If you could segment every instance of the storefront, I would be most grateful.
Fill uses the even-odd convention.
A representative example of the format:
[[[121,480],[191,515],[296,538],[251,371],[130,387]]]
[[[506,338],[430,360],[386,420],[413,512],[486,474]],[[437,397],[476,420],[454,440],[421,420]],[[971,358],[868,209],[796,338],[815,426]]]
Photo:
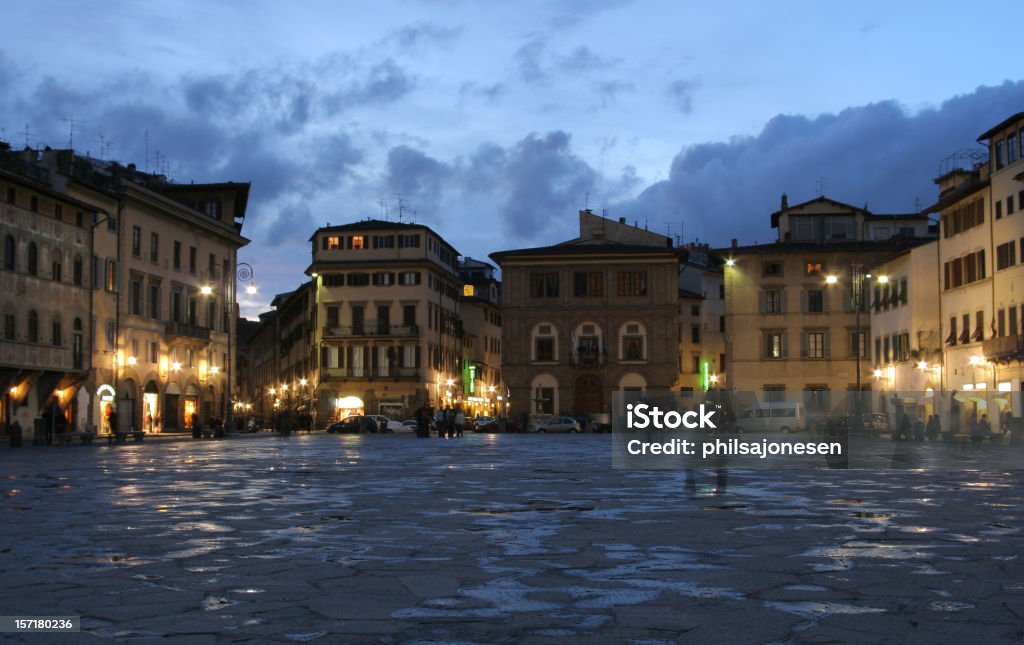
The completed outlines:
[[[99,417],[97,425],[100,433],[111,433],[110,421],[114,408],[116,400],[116,390],[110,384],[101,384],[96,392],[96,408],[99,413]]]
[[[142,419],[143,423],[142,428],[145,432],[158,432],[159,406],[159,392],[157,384],[151,380],[146,383],[143,390],[142,399]]]
[[[165,388],[163,406],[161,412],[162,426],[164,432],[168,432],[177,431],[180,427],[178,414],[181,395],[180,388],[176,382],[170,381]]]

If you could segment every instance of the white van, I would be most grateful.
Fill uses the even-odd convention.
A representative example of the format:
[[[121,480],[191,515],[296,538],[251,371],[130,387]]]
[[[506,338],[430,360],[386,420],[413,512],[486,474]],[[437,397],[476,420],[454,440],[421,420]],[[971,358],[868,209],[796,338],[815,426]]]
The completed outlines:
[[[737,431],[751,433],[760,433],[778,431],[785,433],[807,431],[807,422],[804,405],[798,402],[784,402],[756,403],[747,408],[736,421]]]

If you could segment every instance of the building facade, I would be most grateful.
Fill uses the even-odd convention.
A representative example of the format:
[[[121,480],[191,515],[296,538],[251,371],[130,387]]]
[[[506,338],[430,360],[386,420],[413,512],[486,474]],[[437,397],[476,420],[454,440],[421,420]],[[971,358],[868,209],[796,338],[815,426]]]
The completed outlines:
[[[463,285],[460,300],[460,317],[462,321],[464,353],[462,383],[464,406],[466,413],[473,416],[498,416],[504,412],[505,389],[501,371],[501,284],[495,277],[496,268],[489,263],[467,257],[460,260],[458,273]]]
[[[928,221],[925,215],[877,215],[862,209],[822,197],[790,207],[784,194],[780,211],[772,214],[772,226],[779,229],[777,243],[734,247],[721,251],[727,258],[725,269],[726,313],[725,350],[730,389],[768,399],[802,401],[810,413],[827,414],[848,406],[848,393],[861,392],[863,408],[870,404],[865,393],[871,390],[870,322],[866,300],[853,298],[870,267],[896,252],[928,241]]]
[[[694,243],[685,246],[688,255],[687,260],[680,265],[679,282],[679,352],[678,380],[674,387],[683,394],[684,401],[710,389],[723,389],[728,387],[728,376],[725,370],[725,287],[721,259],[712,255],[709,245]]]
[[[458,252],[428,226],[375,220],[369,220],[318,229],[311,238],[313,260],[306,272],[313,278],[312,315],[313,343],[316,360],[313,400],[319,425],[355,413],[382,414],[396,418],[409,418],[421,404],[443,407],[458,404],[466,395],[463,383],[463,337],[459,306],[462,287],[458,274]]]
[[[579,215],[579,237],[553,246],[497,252],[489,256],[502,268],[502,371],[509,394],[510,413],[517,415],[571,414],[579,416],[611,413],[614,394],[637,396],[649,391],[668,392],[677,381],[679,337],[678,319],[680,251],[672,247],[672,239],[582,210]]]

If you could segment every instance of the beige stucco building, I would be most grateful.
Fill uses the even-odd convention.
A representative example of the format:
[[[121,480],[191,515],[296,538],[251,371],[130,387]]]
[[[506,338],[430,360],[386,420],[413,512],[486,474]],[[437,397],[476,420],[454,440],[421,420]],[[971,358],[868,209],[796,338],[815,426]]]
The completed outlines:
[[[769,399],[803,401],[809,412],[830,413],[836,405],[847,406],[847,392],[871,390],[870,320],[863,302],[860,313],[854,306],[854,288],[871,266],[900,250],[921,244],[929,233],[926,215],[882,215],[822,197],[790,207],[783,195],[782,208],[772,215],[772,225],[778,229],[777,243],[734,247],[721,251],[725,257],[726,324],[725,341],[726,368],[730,390],[755,393]]]
[[[490,255],[502,269],[502,372],[510,394],[510,412],[515,415],[590,414],[611,412],[614,393],[637,395],[646,392],[669,391],[677,381],[679,344],[679,275],[681,251],[672,247],[672,239],[582,210],[579,215],[580,237],[553,246],[496,252]]]
[[[248,183],[176,184],[161,176],[140,172],[134,167],[80,156],[69,150],[26,151],[20,155],[54,193],[90,208],[95,214],[82,227],[87,230],[82,281],[91,287],[84,327],[91,347],[91,370],[79,395],[79,409],[86,411],[79,426],[109,433],[108,410],[116,410],[119,428],[154,432],[183,430],[195,414],[204,419],[229,417],[234,403],[230,382],[233,365],[237,249],[248,242],[240,233],[247,206]]]
[[[312,235],[312,262],[306,272],[313,278],[312,320],[316,361],[313,402],[319,425],[358,411],[407,419],[424,402],[436,407],[455,405],[466,395],[462,387],[463,339],[459,308],[462,285],[457,272],[458,252],[432,229],[423,225],[375,220],[366,220],[344,225],[320,228]]]

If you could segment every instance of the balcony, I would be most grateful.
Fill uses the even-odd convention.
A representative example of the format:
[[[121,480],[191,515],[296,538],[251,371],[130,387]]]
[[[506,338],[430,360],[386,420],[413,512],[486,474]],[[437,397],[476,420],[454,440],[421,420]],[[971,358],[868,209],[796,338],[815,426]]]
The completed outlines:
[[[374,321],[366,321],[361,325],[347,325],[325,326],[323,332],[323,338],[359,338],[374,337],[378,338],[391,337],[402,337],[407,338],[418,337],[420,333],[417,325],[390,325],[384,322]]]
[[[604,366],[607,361],[607,356],[598,351],[596,348],[589,348],[580,346],[575,355],[571,357],[571,361],[574,367],[583,369],[588,368],[595,368]]]
[[[1024,335],[1019,334],[994,338],[984,341],[982,347],[984,356],[990,360],[996,360],[1014,358],[1020,358],[1024,353]]]
[[[373,379],[403,381],[416,381],[420,379],[420,368],[410,367],[377,367],[372,369],[367,367],[359,368],[348,367],[344,368],[322,368],[322,380],[335,379],[363,379],[368,380]]]
[[[187,323],[175,322],[170,322],[166,324],[165,335],[171,340],[178,339],[205,342],[209,342],[211,337],[209,328]]]

